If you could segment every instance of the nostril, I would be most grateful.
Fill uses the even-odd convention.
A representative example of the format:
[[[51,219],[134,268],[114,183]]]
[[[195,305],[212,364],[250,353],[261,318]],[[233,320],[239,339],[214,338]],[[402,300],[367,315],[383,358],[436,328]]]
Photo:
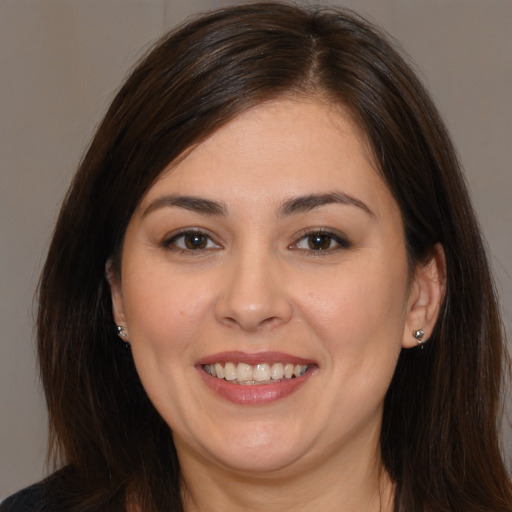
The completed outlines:
[[[218,320],[224,325],[232,328],[237,327],[249,332],[256,332],[262,329],[272,328],[285,323],[289,320],[290,315],[266,315],[263,311],[253,310],[241,312],[240,311],[235,314],[233,314],[218,316]]]
[[[253,319],[252,320],[247,318],[242,319],[231,316],[228,316],[221,319],[222,323],[230,327],[240,327],[249,332],[255,332],[262,328],[271,326],[280,320],[276,317],[264,318],[263,320]]]

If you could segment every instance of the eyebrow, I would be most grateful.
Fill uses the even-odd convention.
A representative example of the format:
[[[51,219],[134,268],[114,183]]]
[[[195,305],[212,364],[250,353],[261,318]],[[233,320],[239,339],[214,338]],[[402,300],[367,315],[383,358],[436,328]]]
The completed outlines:
[[[375,216],[374,212],[362,201],[348,194],[341,192],[331,192],[333,193],[311,194],[303,196],[293,197],[284,201],[279,208],[279,216],[287,216],[307,212],[325,205],[334,204],[350,205],[360,208],[371,216]],[[167,195],[156,199],[149,204],[142,213],[142,218],[156,210],[167,207],[177,207],[192,211],[200,214],[207,215],[225,216],[227,212],[227,208],[224,203],[219,202],[195,196],[181,195]]]
[[[313,194],[291,198],[283,202],[280,208],[279,213],[284,216],[287,216],[299,213],[304,213],[325,205],[334,204],[351,205],[361,209],[373,217],[375,214],[364,202],[348,194],[341,192],[331,192],[333,193]]]
[[[167,195],[156,199],[149,204],[144,210],[141,217],[144,217],[156,210],[166,207],[178,207],[198,213],[209,215],[225,215],[227,210],[226,206],[222,203],[195,196],[177,195]]]

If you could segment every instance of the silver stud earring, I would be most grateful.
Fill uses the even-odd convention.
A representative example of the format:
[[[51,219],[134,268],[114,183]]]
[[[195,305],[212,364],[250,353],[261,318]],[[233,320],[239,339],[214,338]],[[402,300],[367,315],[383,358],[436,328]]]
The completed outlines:
[[[423,329],[413,330],[413,336],[417,341],[419,345],[422,345],[424,343],[423,339],[425,334]]]
[[[126,328],[126,327],[117,325],[119,326],[116,327],[117,333],[117,334],[122,338],[124,342],[125,348],[129,348],[131,346],[130,345],[127,338],[128,338],[128,334]]]
[[[124,326],[117,326],[117,331],[118,335],[124,338],[127,338],[127,334],[126,329]]]

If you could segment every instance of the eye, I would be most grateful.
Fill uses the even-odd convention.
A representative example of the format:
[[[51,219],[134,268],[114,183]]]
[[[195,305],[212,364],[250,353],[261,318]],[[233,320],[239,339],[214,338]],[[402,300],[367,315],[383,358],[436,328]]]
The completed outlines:
[[[332,251],[341,248],[346,248],[350,247],[350,244],[346,238],[334,233],[323,231],[317,231],[308,233],[300,238],[297,242],[292,245],[291,248],[302,250],[318,252],[323,252]]]
[[[183,231],[173,236],[165,241],[164,246],[171,249],[177,249],[183,251],[201,251],[213,249],[220,249],[219,245],[215,243],[209,235],[199,230],[190,230],[188,231]]]

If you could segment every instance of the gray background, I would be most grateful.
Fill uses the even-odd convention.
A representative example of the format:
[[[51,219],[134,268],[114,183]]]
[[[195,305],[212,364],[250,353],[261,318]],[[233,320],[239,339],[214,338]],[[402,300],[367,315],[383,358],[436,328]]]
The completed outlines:
[[[209,0],[0,0],[0,238],[1,244],[0,315],[0,499],[15,490],[41,478],[44,473],[46,418],[34,357],[33,324],[33,294],[59,204],[84,149],[113,94],[137,58],[163,32],[191,13],[231,3]],[[340,0],[337,4],[352,7],[377,22],[397,38],[414,61],[446,120],[461,156],[490,253],[503,302],[505,320],[510,339],[512,331],[512,172],[510,167],[512,104],[512,0]],[[510,425],[505,426],[505,454],[512,459],[512,435]]]

